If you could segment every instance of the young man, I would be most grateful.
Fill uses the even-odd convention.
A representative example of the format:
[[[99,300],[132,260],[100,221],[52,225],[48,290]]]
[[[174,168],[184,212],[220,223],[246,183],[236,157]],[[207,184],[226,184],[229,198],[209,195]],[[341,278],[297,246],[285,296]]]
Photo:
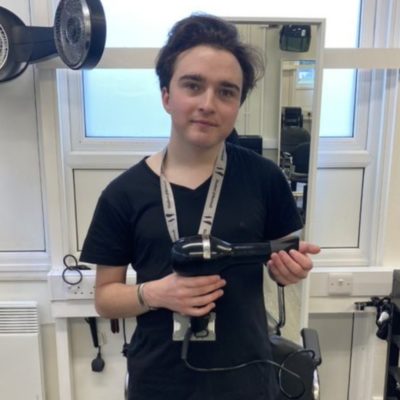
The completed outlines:
[[[137,316],[137,326],[128,350],[129,400],[212,400],[274,399],[278,391],[275,369],[269,363],[271,355],[263,296],[263,264],[245,264],[225,269],[220,275],[185,277],[174,274],[169,261],[172,243],[179,238],[205,232],[231,243],[260,242],[284,237],[302,227],[288,184],[276,165],[250,151],[224,142],[234,127],[240,106],[255,83],[260,64],[256,53],[240,41],[235,26],[213,16],[195,15],[178,22],[171,31],[167,43],[160,52],[156,69],[160,82],[163,106],[171,118],[171,136],[166,150],[152,155],[131,168],[112,182],[101,195],[82,252],[81,260],[97,264],[95,307],[101,316],[112,318]],[[272,255],[267,267],[272,277],[282,285],[294,283],[307,276],[313,264],[308,255],[319,252],[318,246],[302,242],[299,251],[281,252]],[[182,341],[173,340],[178,316],[200,317],[215,311],[215,340],[190,341],[188,358],[194,369],[189,368],[181,359]],[[128,263],[136,270],[138,285],[125,285],[125,279]],[[207,200],[209,189],[219,187],[212,201]]]

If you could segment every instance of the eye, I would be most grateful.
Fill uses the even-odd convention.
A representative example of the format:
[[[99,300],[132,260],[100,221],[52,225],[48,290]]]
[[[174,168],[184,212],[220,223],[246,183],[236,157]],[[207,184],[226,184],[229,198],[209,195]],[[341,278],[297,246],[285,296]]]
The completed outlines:
[[[232,90],[224,89],[222,89],[221,92],[222,96],[226,97],[230,97],[234,96],[234,94]]]
[[[200,90],[200,84],[196,82],[192,81],[189,81],[184,83],[184,88],[188,89],[189,91],[196,92]]]
[[[229,88],[222,88],[220,91],[221,98],[222,97],[228,99],[234,99],[238,97],[238,95],[237,91]]]

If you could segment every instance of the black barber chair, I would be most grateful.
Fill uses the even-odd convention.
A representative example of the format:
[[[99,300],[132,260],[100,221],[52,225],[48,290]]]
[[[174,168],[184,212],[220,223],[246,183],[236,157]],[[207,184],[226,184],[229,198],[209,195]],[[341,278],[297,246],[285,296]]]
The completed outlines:
[[[293,126],[283,126],[281,130],[280,147],[281,152],[288,153],[293,153],[297,146],[303,143],[309,143],[311,140],[311,136],[309,132],[305,129],[301,127]]]
[[[228,137],[226,138],[226,142],[230,143],[247,148],[254,151],[258,154],[262,155],[263,151],[263,146],[262,137],[259,135],[239,135],[235,128],[234,128]]]
[[[281,329],[285,324],[285,310],[284,289],[281,285],[277,287],[278,305],[278,318],[274,318],[269,312],[268,316],[269,330],[274,362],[284,368],[277,370],[278,380],[280,387],[280,392],[277,400],[286,400],[290,399],[305,400],[320,400],[319,380],[317,368],[322,362],[317,331],[306,327],[301,330],[301,334],[303,343],[302,346],[292,341],[285,338],[281,335]]]
[[[281,120],[281,127],[288,126],[303,127],[303,121],[302,108],[300,107],[283,107],[282,109]]]

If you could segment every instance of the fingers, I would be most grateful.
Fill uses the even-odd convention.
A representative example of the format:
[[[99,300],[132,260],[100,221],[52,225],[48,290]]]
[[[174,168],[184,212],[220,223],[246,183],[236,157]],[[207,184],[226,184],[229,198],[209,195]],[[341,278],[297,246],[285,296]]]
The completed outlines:
[[[226,285],[226,281],[216,274],[211,276],[187,277],[182,277],[178,276],[178,279],[181,279],[183,287],[189,289],[192,293],[193,296],[205,294],[218,289]]]
[[[192,277],[185,277],[175,274],[171,274],[168,278],[166,282],[168,286],[164,295],[165,306],[170,309],[185,315],[194,316],[201,316],[207,314],[216,306],[215,301],[223,295],[223,288],[226,284],[225,280],[216,275],[212,276]]]
[[[320,250],[319,246],[304,242],[301,241],[299,251],[292,250],[288,253],[284,251],[280,251],[279,253],[273,253],[268,263],[269,270],[274,279],[279,283],[285,285],[296,283],[302,279],[306,278],[313,265],[311,259],[307,254],[317,254]]]
[[[294,258],[295,256],[292,252],[290,256],[289,254],[283,251],[272,254],[268,266],[273,276],[278,283],[285,285],[296,283],[300,280],[306,278],[309,268],[305,268],[301,265],[297,259],[292,258],[292,253]],[[300,255],[302,253],[295,252]]]
[[[179,293],[182,297],[182,305],[184,306],[183,313],[193,316],[199,316],[204,315],[211,311],[215,306],[215,301],[224,294],[222,288],[226,285],[226,281],[217,276],[213,276],[210,277],[182,278],[183,286]]]
[[[186,309],[188,310],[181,312],[181,314],[193,317],[198,317],[203,316],[208,314],[215,308],[216,304],[214,303],[210,303],[206,305],[201,307],[191,307]]]

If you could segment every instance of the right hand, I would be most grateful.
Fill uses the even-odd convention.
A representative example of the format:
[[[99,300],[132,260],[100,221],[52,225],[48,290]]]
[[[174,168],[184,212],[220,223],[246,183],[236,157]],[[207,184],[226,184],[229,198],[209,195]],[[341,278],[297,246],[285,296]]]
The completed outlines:
[[[144,294],[146,301],[150,306],[160,308],[166,308],[184,315],[191,316],[202,316],[207,314],[216,306],[215,301],[223,295],[222,288],[226,285],[226,281],[217,275],[190,277],[181,276],[175,273],[173,273],[159,280],[147,282],[145,288]]]

